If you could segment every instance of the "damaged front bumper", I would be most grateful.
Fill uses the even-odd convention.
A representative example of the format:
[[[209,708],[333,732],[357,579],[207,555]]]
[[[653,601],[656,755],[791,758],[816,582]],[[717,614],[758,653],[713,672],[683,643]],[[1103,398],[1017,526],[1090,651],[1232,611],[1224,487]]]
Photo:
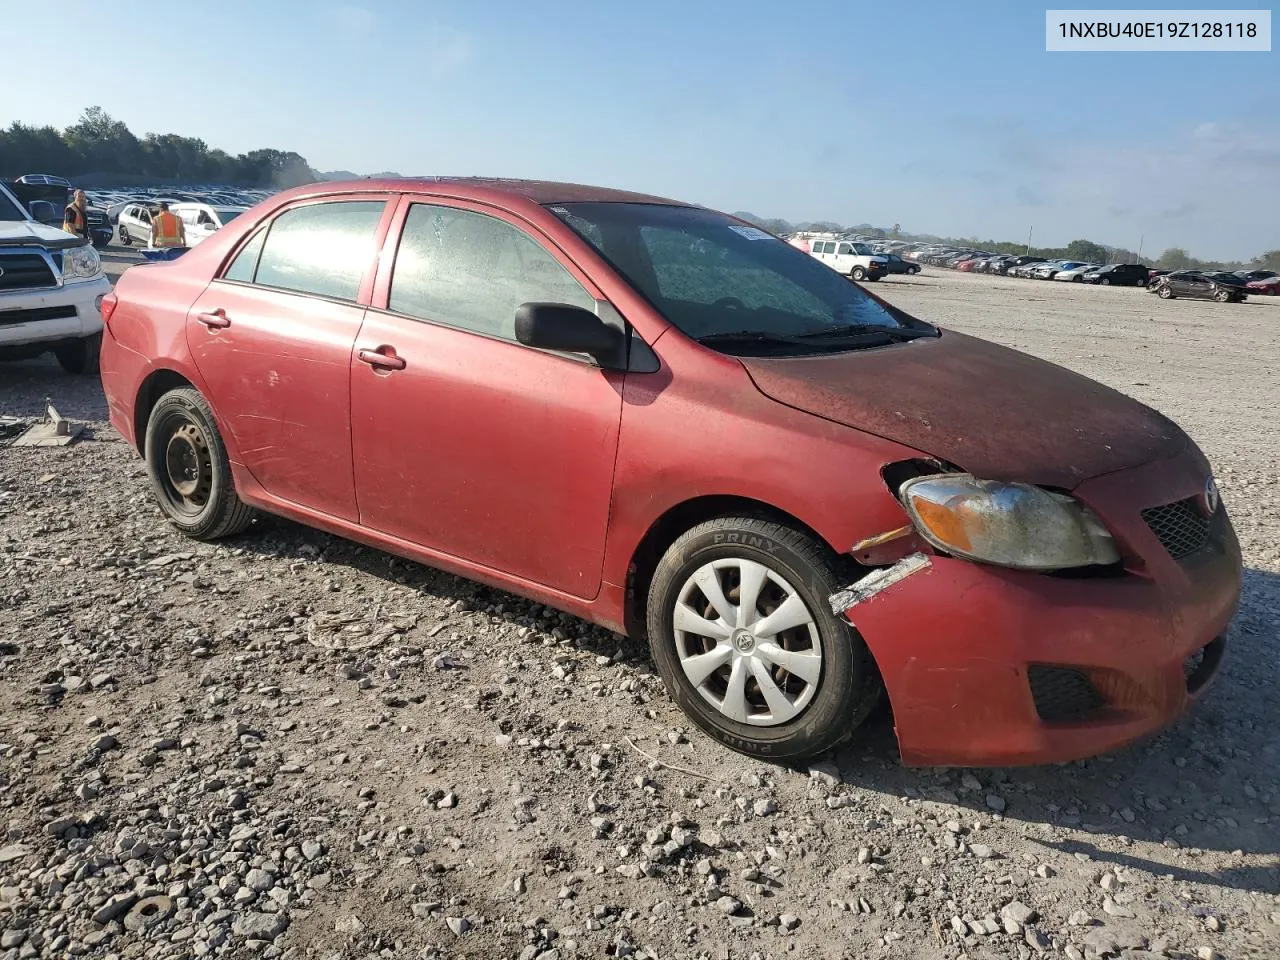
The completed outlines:
[[[1011,570],[938,555],[913,554],[831,596],[833,608],[858,631],[877,661],[892,707],[903,762],[908,765],[989,766],[1063,762],[1114,750],[1156,731],[1180,715],[1208,684],[1222,658],[1224,635],[1238,602],[1242,576],[1239,546],[1224,511],[1219,510],[1210,542],[1197,555],[1175,562],[1143,526],[1122,529],[1131,559],[1125,572],[1113,576],[1075,577]],[[1082,485],[1083,500],[1112,501],[1109,514],[1122,507],[1139,516],[1143,484],[1122,476]],[[1133,560],[1135,549],[1151,560]],[[1164,463],[1162,470],[1189,473]]]

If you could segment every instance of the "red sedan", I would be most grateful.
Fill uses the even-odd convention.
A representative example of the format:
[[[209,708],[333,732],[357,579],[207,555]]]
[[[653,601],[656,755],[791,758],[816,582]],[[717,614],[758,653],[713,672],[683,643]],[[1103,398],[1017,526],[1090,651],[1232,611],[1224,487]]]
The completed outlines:
[[[1280,295],[1280,276],[1251,281],[1245,284],[1247,291],[1251,294],[1274,295]]]
[[[262,509],[552,605],[616,630],[646,636],[669,692],[701,728],[735,750],[785,762],[823,753],[847,738],[887,691],[905,763],[1002,764],[1068,760],[1117,747],[1156,730],[1184,711],[1214,674],[1241,586],[1241,553],[1203,455],[1172,422],[1136,401],[1055,365],[909,317],[773,235],[727,215],[659,198],[572,185],[496,180],[371,180],[303,186],[265,201],[176,261],[130,268],[103,304],[102,376],[113,424],[144,458],[161,509],[180,530],[206,541],[243,532]]]

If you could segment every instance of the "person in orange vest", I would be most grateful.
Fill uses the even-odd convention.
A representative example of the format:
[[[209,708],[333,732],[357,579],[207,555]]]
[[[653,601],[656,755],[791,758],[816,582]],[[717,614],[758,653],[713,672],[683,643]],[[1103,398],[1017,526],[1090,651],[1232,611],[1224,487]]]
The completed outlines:
[[[168,202],[161,201],[159,205],[159,211],[152,215],[150,244],[154,248],[186,248],[186,242],[184,225],[180,218],[169,211]]]
[[[83,190],[76,190],[71,203],[67,204],[64,210],[63,229],[67,232],[83,238],[88,238],[87,217],[86,213],[87,203],[86,196]]]

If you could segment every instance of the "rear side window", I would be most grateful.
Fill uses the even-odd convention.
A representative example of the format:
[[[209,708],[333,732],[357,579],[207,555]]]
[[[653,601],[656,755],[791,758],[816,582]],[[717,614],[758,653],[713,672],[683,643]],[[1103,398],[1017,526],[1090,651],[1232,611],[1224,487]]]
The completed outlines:
[[[253,282],[266,233],[265,229],[259,231],[239,252],[225,273],[223,279],[247,283]]]
[[[261,250],[253,282],[259,285],[337,299],[353,301],[357,299],[361,281],[373,258],[375,235],[386,201],[337,201],[309,205],[288,210],[272,222]]]
[[[513,341],[515,309],[524,302],[549,302],[569,304],[595,312],[594,299],[547,250],[526,233],[497,218],[465,210],[415,203],[409,211],[397,252],[388,303],[390,311]]]

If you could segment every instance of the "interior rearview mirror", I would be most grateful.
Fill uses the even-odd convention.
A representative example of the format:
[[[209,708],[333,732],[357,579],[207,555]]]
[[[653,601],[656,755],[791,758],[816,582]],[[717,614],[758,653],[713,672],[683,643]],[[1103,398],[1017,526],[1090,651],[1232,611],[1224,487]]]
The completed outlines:
[[[533,347],[556,351],[588,354],[603,367],[614,369],[624,369],[626,365],[626,339],[621,330],[606,323],[594,313],[583,308],[561,303],[526,302],[517,308],[515,316],[515,334],[518,342]]]

